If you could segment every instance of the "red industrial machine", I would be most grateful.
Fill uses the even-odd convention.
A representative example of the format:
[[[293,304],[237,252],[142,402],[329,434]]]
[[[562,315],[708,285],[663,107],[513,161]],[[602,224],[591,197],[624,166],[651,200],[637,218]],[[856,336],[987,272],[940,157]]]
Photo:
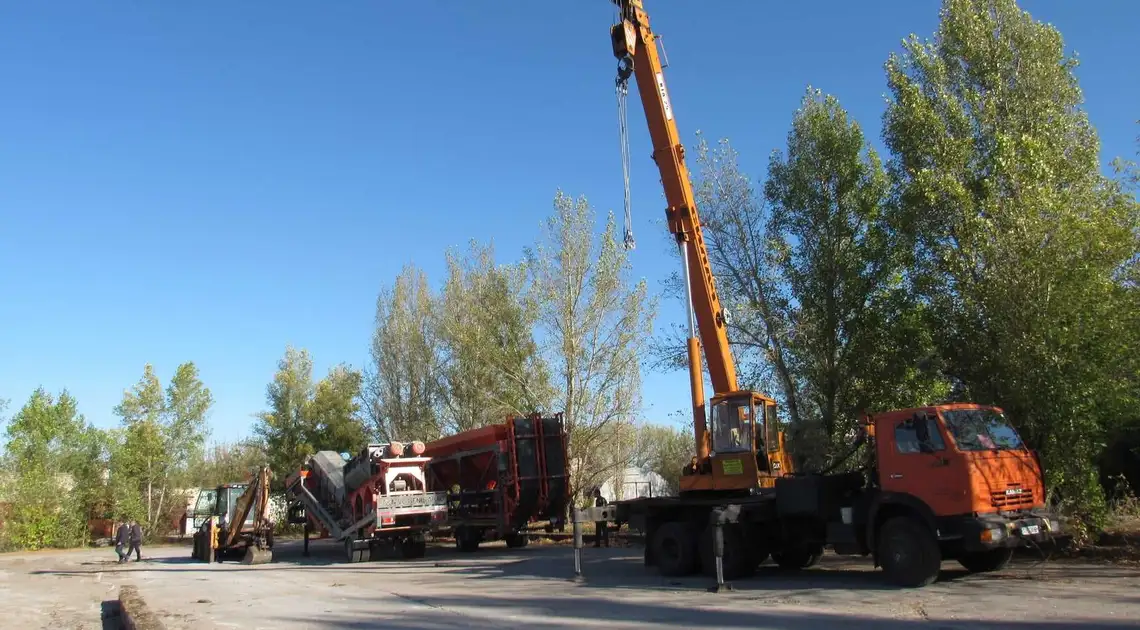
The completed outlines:
[[[305,549],[307,554],[310,530],[343,543],[347,561],[356,562],[379,558],[383,546],[398,546],[404,558],[418,558],[424,555],[426,547],[424,534],[446,519],[446,498],[443,492],[431,492],[426,489],[425,471],[428,460],[423,455],[423,443],[392,442],[387,444],[371,444],[346,462],[342,455],[333,451],[319,451],[307,460],[300,470],[287,478],[286,487],[290,499],[289,522],[305,525]]]
[[[504,423],[475,429],[437,440],[426,445],[423,455],[430,458],[427,477],[429,491],[448,492],[448,521],[443,530],[450,530],[460,551],[475,551],[481,542],[502,539],[512,548],[525,546],[528,542],[527,531],[530,525],[546,521],[548,531],[563,528],[570,495],[566,448],[567,442],[562,413],[549,417],[537,414],[509,419]]]

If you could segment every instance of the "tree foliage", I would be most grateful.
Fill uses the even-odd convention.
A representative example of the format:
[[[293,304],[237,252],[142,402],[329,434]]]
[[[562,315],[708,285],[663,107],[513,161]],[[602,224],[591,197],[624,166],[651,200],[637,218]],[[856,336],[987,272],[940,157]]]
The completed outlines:
[[[863,411],[921,404],[940,397],[944,389],[934,370],[914,368],[934,354],[919,305],[913,303],[901,280],[904,258],[893,235],[886,206],[889,184],[877,153],[867,146],[860,126],[849,119],[836,98],[810,88],[793,119],[786,154],[773,153],[764,192],[771,209],[767,229],[779,271],[778,312],[790,334],[782,341],[802,425],[799,429],[801,453],[815,460],[850,441],[857,416]],[[812,453],[812,444],[827,447]]]
[[[38,387],[26,403],[7,424],[5,435],[7,443],[3,461],[3,478],[0,482],[0,493],[12,506],[5,518],[0,544],[4,548],[27,549],[73,546],[87,542],[86,522],[89,517],[99,515],[107,500],[102,475],[106,461],[106,444],[101,432],[89,424],[79,412],[76,400],[65,389],[57,397]]]
[[[453,250],[446,255],[448,275],[435,306],[435,321],[440,344],[439,388],[441,405],[440,415],[446,432],[455,433],[503,421],[507,415],[524,415],[548,406],[550,395],[546,366],[540,359],[534,333],[537,310],[534,298],[527,293],[527,271],[525,265],[501,265],[496,263],[493,246],[471,241],[465,257]]]
[[[632,454],[633,423],[640,408],[640,360],[651,332],[657,301],[649,296],[644,280],[631,286],[627,278],[630,262],[616,235],[616,224],[611,213],[600,235],[596,231],[593,212],[585,198],[574,199],[559,191],[554,200],[554,211],[544,224],[543,232],[535,246],[527,249],[526,258],[538,311],[545,360],[550,367],[555,392],[553,407],[563,411],[569,437],[570,461],[578,493],[596,486],[611,473],[628,465]]]
[[[1076,59],[1066,54],[1060,32],[1018,8],[1014,0],[946,0],[934,42],[907,39],[902,55],[891,55],[886,68],[892,98],[884,118],[884,136],[895,157],[891,166],[900,214],[899,226],[914,239],[910,276],[917,294],[928,304],[947,371],[975,401],[1001,404],[1032,445],[1042,450],[1050,484],[1092,518],[1102,511],[1103,501],[1091,464],[1108,425],[1136,403],[1135,372],[1127,372],[1129,330],[1115,275],[1137,253],[1137,201],[1099,173],[1099,139],[1081,106],[1083,97],[1074,74]]]
[[[142,521],[149,530],[160,529],[159,523],[170,517],[170,511],[179,509],[180,498],[173,496],[174,489],[185,483],[189,463],[200,456],[208,433],[207,418],[214,401],[212,393],[201,381],[196,367],[191,361],[178,366],[165,391],[150,364],[145,365],[143,375],[133,388],[124,392],[121,403],[113,410],[122,420],[122,442],[112,449],[111,464],[115,495],[121,513]]]
[[[267,386],[266,398],[269,409],[258,414],[253,431],[264,449],[264,456],[272,471],[274,485],[279,488],[288,476],[297,470],[305,458],[321,450],[356,453],[367,444],[369,435],[362,416],[360,401],[362,382],[362,374],[344,365],[335,365],[321,381],[314,383],[312,375],[313,363],[308,351],[289,346],[280,360],[273,381]]]
[[[406,265],[391,286],[383,289],[377,298],[375,324],[371,347],[371,363],[366,386],[366,410],[377,436],[384,440],[434,440],[443,434],[443,422],[439,415],[440,383],[438,378],[440,343],[434,321],[434,299],[425,273],[412,265]]]

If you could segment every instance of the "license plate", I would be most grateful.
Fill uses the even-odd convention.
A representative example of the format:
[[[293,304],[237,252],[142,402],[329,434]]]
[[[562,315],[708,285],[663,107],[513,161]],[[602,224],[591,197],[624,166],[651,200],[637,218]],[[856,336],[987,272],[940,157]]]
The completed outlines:
[[[1040,529],[1039,525],[1030,525],[1019,528],[1023,536],[1036,535],[1040,533]]]

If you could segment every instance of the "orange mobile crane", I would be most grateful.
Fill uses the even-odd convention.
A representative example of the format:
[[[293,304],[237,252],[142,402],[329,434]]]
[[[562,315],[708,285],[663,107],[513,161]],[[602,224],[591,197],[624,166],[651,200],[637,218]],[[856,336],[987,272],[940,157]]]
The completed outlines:
[[[681,478],[680,496],[621,500],[614,505],[575,511],[574,522],[616,519],[646,533],[645,563],[666,575],[684,575],[700,569],[711,575],[718,564],[727,579],[746,576],[770,555],[784,569],[806,568],[818,562],[826,545],[841,554],[870,555],[892,583],[904,586],[923,586],[935,580],[943,559],[954,558],[970,571],[991,571],[1006,566],[1016,545],[1044,539],[1060,529],[1060,523],[1045,507],[1043,479],[1038,461],[997,407],[960,403],[890,411],[863,417],[860,436],[846,456],[850,459],[866,443],[862,469],[847,474],[805,473],[791,470],[773,399],[757,392],[740,390],[695,202],[653,32],[641,0],[612,0],[620,15],[611,32],[612,51],[619,60],[617,86],[622,127],[623,157],[628,183],[628,151],[624,130],[624,97],[630,76],[636,78],[666,196],[669,230],[676,236],[684,264],[689,326],[688,353],[691,380],[696,461]],[[699,349],[703,346],[714,391],[707,426]]]

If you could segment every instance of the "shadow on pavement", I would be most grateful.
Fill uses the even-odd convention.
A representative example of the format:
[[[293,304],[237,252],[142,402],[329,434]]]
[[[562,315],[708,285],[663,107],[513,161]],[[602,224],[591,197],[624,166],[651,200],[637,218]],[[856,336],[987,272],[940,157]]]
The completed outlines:
[[[403,612],[398,618],[379,619],[336,614],[310,618],[289,617],[289,623],[308,622],[323,628],[349,630],[383,627],[389,630],[427,630],[465,628],[507,628],[548,629],[596,625],[634,627],[645,626],[687,628],[779,628],[789,630],[823,630],[835,626],[848,630],[909,630],[921,627],[932,630],[1004,628],[1008,629],[1047,630],[1078,627],[1084,630],[1114,630],[1137,627],[1134,622],[1115,622],[1072,620],[1062,622],[1040,621],[1007,621],[993,622],[965,619],[947,621],[917,617],[913,619],[874,618],[803,611],[730,611],[713,608],[713,602],[696,610],[671,606],[665,604],[607,600],[591,597],[576,597],[571,600],[552,598],[526,598],[524,605],[510,599],[499,600],[474,597],[429,597],[410,600],[422,605],[424,610]],[[512,620],[508,617],[521,607],[543,620]],[[474,617],[453,609],[477,609],[486,616]],[[502,617],[496,617],[496,608],[501,608]]]

